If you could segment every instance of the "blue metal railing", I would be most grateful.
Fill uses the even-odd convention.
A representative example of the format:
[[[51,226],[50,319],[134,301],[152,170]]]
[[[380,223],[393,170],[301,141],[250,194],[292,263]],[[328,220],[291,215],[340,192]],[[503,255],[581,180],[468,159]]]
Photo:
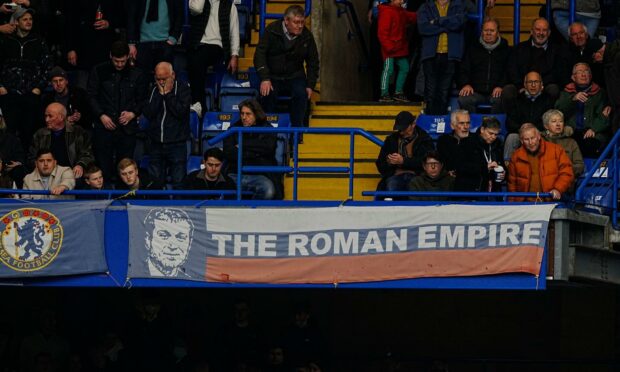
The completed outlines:
[[[520,192],[461,192],[457,191],[447,192],[411,191],[365,191],[361,193],[364,196],[374,196],[375,198],[408,197],[428,197],[457,198],[496,198],[500,197],[506,200],[510,197],[523,198],[529,198],[542,201],[549,201],[552,197],[552,193]]]
[[[240,199],[242,173],[288,173],[293,172],[293,200],[297,201],[298,189],[298,173],[348,173],[349,177],[349,188],[348,195],[349,199],[353,199],[354,171],[354,156],[355,136],[358,135],[369,140],[379,146],[383,146],[383,141],[366,131],[360,128],[281,128],[231,127],[226,131],[214,137],[208,141],[209,146],[213,146],[232,135],[238,135],[237,181],[237,198]],[[243,133],[284,133],[293,135],[293,167],[284,165],[280,166],[242,166],[242,155]],[[299,134],[315,134],[349,135],[349,167],[319,167],[315,166],[311,167],[300,167],[298,161],[298,156]]]
[[[513,45],[517,45],[520,41],[520,27],[521,0],[514,0],[513,26]],[[569,24],[572,24],[575,20],[576,4],[576,0],[569,0]],[[549,22],[553,22],[552,17],[551,0],[546,0],[546,17]],[[478,2],[479,7],[483,1],[479,0]]]
[[[579,185],[576,192],[576,201],[579,202],[604,208],[611,211],[612,223],[614,228],[618,229],[618,186],[619,178],[618,161],[620,142],[620,131],[617,131],[612,139],[591,168],[587,171],[583,180]]]
[[[264,31],[266,24],[266,19],[281,19],[284,15],[280,13],[267,13],[267,0],[260,0],[260,18],[259,31],[261,36]],[[312,0],[305,0],[305,4],[304,8],[306,18],[310,15],[311,10]]]

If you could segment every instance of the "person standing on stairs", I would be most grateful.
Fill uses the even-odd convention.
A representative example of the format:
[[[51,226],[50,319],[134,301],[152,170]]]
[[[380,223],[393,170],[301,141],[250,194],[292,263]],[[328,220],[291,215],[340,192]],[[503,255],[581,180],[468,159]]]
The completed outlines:
[[[205,101],[205,84],[208,66],[216,66],[224,60],[228,60],[227,70],[234,74],[238,68],[239,44],[239,23],[237,9],[233,1],[229,0],[189,0],[189,8],[190,12],[189,19],[190,25],[188,59],[188,72],[191,90],[192,102],[191,110],[202,116],[202,105]]]
[[[404,8],[405,4],[405,0],[392,0],[387,4],[382,4],[378,6],[379,11],[378,22],[378,38],[380,42],[383,61],[383,70],[381,76],[381,93],[380,102],[409,102],[404,92],[404,86],[409,70],[409,42],[407,38],[407,26],[414,23],[417,17],[415,12],[409,12]],[[394,65],[398,65],[398,73],[396,79],[396,84],[394,96],[390,96],[389,91],[389,84],[394,71]]]
[[[319,76],[319,57],[317,48],[312,32],[305,27],[305,16],[304,9],[297,5],[292,5],[286,9],[282,20],[271,23],[260,38],[254,57],[254,64],[261,80],[260,89],[261,103],[266,112],[276,112],[277,96],[291,95],[290,110],[291,125],[295,127],[303,126],[304,118],[310,98]]]

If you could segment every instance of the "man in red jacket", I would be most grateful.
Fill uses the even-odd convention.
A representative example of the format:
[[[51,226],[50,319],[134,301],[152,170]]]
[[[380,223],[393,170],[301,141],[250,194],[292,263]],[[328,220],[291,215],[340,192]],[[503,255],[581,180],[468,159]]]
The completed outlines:
[[[380,102],[390,102],[394,101],[409,102],[404,92],[404,86],[407,75],[409,71],[409,52],[408,41],[406,35],[406,26],[416,21],[416,13],[410,12],[403,8],[405,0],[392,0],[387,4],[379,5],[378,28],[378,38],[380,42],[383,60],[383,71],[381,77],[381,95]],[[396,84],[395,93],[393,97],[389,95],[389,85],[391,77],[394,72],[394,64],[398,65],[398,74],[396,80]]]

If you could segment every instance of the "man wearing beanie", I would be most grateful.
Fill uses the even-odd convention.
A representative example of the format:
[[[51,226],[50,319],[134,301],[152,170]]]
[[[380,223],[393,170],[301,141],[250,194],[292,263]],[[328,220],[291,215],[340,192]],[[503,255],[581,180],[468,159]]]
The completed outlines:
[[[65,70],[56,65],[49,73],[49,81],[53,90],[44,94],[42,100],[42,107],[45,109],[52,103],[56,102],[61,104],[67,109],[67,123],[80,126],[90,132],[92,132],[92,116],[87,96],[86,91],[76,86],[70,84]]]
[[[386,138],[382,147],[376,163],[377,168],[382,176],[382,180],[379,189],[384,189],[387,191],[407,191],[409,183],[417,175],[421,174],[423,170],[422,161],[428,151],[434,150],[434,148],[431,137],[422,129],[417,126],[415,121],[416,117],[407,111],[402,111],[397,115],[393,129],[395,132]]]

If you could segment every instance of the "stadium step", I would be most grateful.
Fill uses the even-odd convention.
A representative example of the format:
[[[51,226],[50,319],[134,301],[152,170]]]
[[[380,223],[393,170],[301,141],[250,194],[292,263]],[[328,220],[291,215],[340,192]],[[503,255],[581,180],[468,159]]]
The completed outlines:
[[[494,18],[498,19],[502,36],[508,40],[511,45],[513,44],[513,29],[514,1],[510,0],[497,0],[494,7],[491,9],[490,14]],[[526,40],[529,36],[532,23],[534,19],[538,18],[540,7],[546,4],[545,0],[521,0],[520,35],[520,41]]]
[[[310,127],[331,128],[346,128],[355,127],[364,129],[382,140],[391,133],[395,117],[400,111],[407,110],[416,115],[420,113],[421,106],[417,104],[384,104],[372,102],[343,103],[335,102],[315,102],[310,120]],[[305,134],[303,144],[299,144],[299,166],[326,166],[349,167],[350,135]],[[348,199],[349,181],[349,173],[298,173],[298,200],[344,200]],[[364,138],[356,136],[354,151],[354,200],[370,200],[370,197],[362,197],[360,192],[375,190],[380,179],[375,163],[380,147]],[[290,200],[293,195],[293,174],[288,174],[285,178],[285,199]]]

